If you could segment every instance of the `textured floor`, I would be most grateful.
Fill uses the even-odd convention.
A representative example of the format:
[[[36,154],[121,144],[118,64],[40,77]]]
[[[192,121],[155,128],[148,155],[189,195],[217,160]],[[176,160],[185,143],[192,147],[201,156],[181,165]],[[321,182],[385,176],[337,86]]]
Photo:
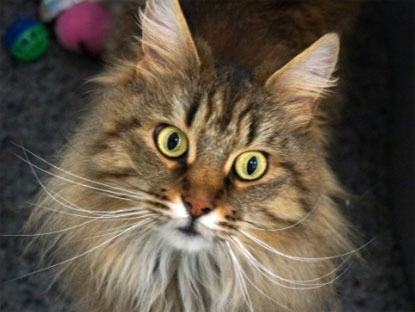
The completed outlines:
[[[371,2],[365,9],[357,24],[357,30],[348,44],[350,65],[344,74],[346,102],[342,119],[336,127],[336,142],[332,149],[333,165],[341,180],[356,197],[345,210],[352,221],[362,232],[365,240],[376,239],[364,252],[369,268],[355,267],[338,283],[345,311],[398,311],[414,311],[413,301],[402,267],[400,255],[393,232],[393,226],[387,177],[388,152],[392,95],[389,86],[390,60],[388,54],[388,44],[381,21],[380,2]],[[38,188],[29,168],[13,154],[22,154],[11,142],[21,143],[35,153],[52,160],[54,154],[64,143],[87,101],[85,96],[87,88],[83,84],[86,78],[100,70],[99,61],[68,53],[52,41],[52,46],[43,58],[34,63],[23,64],[12,61],[2,45],[0,51],[0,234],[18,233],[29,212],[29,203]],[[28,278],[6,282],[34,270],[35,251],[31,251],[25,257],[20,257],[24,246],[23,238],[0,238],[0,312],[21,312],[66,311],[66,305],[58,298],[55,289],[47,290],[51,277],[43,272]],[[4,31],[5,25],[20,15],[36,15],[37,1],[13,0],[0,0],[0,32]]]

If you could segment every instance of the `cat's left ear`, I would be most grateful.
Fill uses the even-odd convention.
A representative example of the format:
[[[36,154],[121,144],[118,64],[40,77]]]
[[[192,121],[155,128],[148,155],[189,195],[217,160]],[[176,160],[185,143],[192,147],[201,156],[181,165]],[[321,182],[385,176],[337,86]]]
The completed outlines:
[[[200,60],[188,26],[179,4],[178,0],[148,0],[145,9],[141,14],[142,40],[141,38],[143,56],[139,65],[151,70],[161,71],[168,70],[172,71],[185,69],[191,66],[196,66],[200,65]]]
[[[289,111],[293,113],[293,117],[298,125],[304,125],[309,123],[316,111],[318,101],[327,91],[331,87],[335,85],[336,80],[331,78],[337,64],[339,49],[339,38],[337,34],[333,33],[329,33],[322,37],[280,69],[273,74],[268,79],[265,84],[266,88],[277,98],[278,102],[285,106]]]

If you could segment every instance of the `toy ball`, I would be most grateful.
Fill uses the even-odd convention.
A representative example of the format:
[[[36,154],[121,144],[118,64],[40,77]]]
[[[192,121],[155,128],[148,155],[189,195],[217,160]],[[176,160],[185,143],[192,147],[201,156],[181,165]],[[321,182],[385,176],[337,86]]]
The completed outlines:
[[[88,54],[95,55],[99,53],[103,47],[109,31],[112,21],[112,17],[107,7],[100,3],[87,1],[76,4],[62,13],[56,20],[55,29],[57,37],[61,44],[68,49],[77,52],[84,52]]]
[[[38,58],[45,53],[49,45],[49,36],[46,27],[37,20],[30,17],[24,17],[16,20],[7,27],[5,34],[5,44],[12,56],[21,61],[32,61]]]

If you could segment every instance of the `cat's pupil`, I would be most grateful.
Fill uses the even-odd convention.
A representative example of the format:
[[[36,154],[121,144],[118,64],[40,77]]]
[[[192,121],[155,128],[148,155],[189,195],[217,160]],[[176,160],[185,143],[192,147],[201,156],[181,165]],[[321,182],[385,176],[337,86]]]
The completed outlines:
[[[175,132],[170,135],[167,142],[167,146],[169,150],[173,150],[178,144],[180,140],[179,135]]]
[[[258,165],[258,161],[256,157],[254,156],[250,158],[247,165],[247,173],[250,175],[255,172],[255,169],[256,171]]]

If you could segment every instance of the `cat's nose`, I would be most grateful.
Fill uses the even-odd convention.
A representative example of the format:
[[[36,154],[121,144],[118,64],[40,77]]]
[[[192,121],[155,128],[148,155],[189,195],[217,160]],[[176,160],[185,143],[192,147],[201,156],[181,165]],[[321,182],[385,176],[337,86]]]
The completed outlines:
[[[209,213],[214,210],[215,206],[210,201],[192,197],[188,196],[183,196],[182,199],[185,206],[192,218],[197,218],[201,216]]]

